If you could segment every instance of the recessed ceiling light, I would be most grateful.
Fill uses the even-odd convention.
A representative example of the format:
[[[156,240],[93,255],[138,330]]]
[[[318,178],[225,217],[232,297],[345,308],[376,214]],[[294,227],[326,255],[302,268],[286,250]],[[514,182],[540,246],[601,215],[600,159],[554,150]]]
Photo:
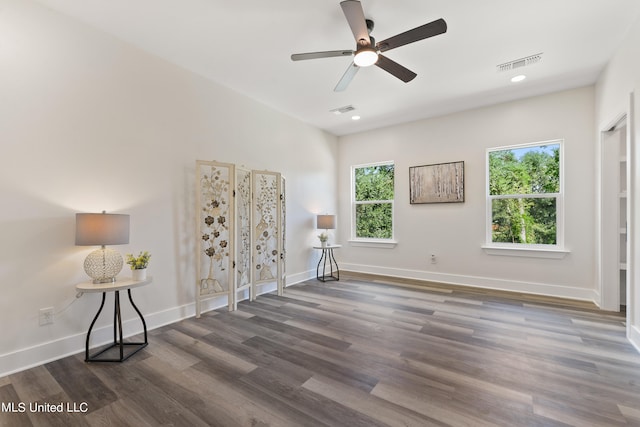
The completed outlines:
[[[526,79],[526,76],[524,75],[518,75],[511,78],[511,82],[515,82],[514,83],[520,82]]]
[[[357,121],[355,120],[360,120],[361,117],[357,115],[353,115],[355,116],[352,116],[352,120]]]

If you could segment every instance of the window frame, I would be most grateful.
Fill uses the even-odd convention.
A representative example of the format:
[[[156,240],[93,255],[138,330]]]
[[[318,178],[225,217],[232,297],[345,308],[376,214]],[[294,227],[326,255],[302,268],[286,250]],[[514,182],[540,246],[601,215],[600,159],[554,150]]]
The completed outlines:
[[[486,195],[485,236],[485,243],[482,247],[488,254],[493,255],[524,256],[546,258],[562,258],[568,252],[565,248],[564,224],[565,213],[564,202],[565,196],[564,181],[564,138],[551,140],[504,146],[487,148],[485,157],[486,177],[485,187]],[[544,146],[559,145],[559,192],[553,193],[490,195],[490,153],[500,151]],[[509,199],[512,198],[556,198],[556,244],[548,244],[512,243],[506,242],[492,242],[492,227],[493,221],[492,208],[493,200]]]
[[[395,247],[397,242],[395,239],[395,201],[396,193],[395,189],[396,175],[396,163],[391,159],[390,161],[384,161],[353,165],[351,167],[350,177],[351,181],[351,218],[350,243],[354,246],[390,247]],[[394,169],[393,178],[393,182],[394,186],[393,191],[393,199],[389,200],[361,201],[356,201],[356,177],[355,173],[357,169],[379,166],[392,165]],[[357,229],[356,222],[356,206],[363,204],[375,204],[378,203],[391,204],[391,238],[379,238],[357,237],[356,234]]]

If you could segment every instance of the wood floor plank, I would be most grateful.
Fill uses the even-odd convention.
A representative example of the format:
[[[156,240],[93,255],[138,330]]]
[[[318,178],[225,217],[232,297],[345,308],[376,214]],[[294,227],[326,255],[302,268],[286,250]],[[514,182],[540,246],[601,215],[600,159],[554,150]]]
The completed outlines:
[[[333,400],[362,413],[366,414],[391,426],[398,425],[413,427],[447,426],[448,425],[426,416],[399,406],[393,403],[369,393],[351,388],[341,383],[319,375],[311,378],[303,384],[303,387],[327,398]]]
[[[259,317],[253,317],[251,321],[267,328],[278,331],[291,336],[304,340],[320,344],[320,345],[341,350],[347,349],[350,345],[350,343],[346,341],[336,339],[289,325],[283,322],[275,322],[270,319],[267,319]]]
[[[385,425],[366,414],[355,411],[348,407],[302,387],[302,384],[291,385],[283,376],[264,369],[259,369],[242,378],[242,382],[250,384],[265,393],[277,397],[284,403],[310,416],[317,422],[331,426],[340,424],[353,426],[370,427],[381,426]]]
[[[153,346],[148,346],[145,350],[147,353],[167,363],[176,369],[182,370],[194,365],[195,364],[200,362],[200,359],[181,347],[168,343],[160,336],[156,335]]]
[[[190,408],[183,405],[174,398],[175,389],[162,387],[169,380],[161,374],[157,377],[147,377],[145,371],[141,371],[137,366],[147,359],[128,364],[124,369],[121,365],[110,365],[94,366],[95,373],[106,384],[118,393],[119,397],[135,408],[136,412],[148,422],[154,425],[183,425],[202,426],[211,425],[206,421],[201,419],[192,412]]]
[[[292,348],[281,345],[260,337],[255,337],[246,341],[245,344],[260,350],[266,353],[286,360],[292,363],[337,380],[342,381],[356,388],[369,391],[376,385],[377,379],[365,374],[341,365],[328,362],[318,357],[311,356],[299,351],[293,350]]]
[[[175,330],[169,330],[161,338],[167,342],[182,349],[192,355],[193,359],[197,361],[204,361],[216,366],[221,370],[227,372],[235,372],[239,376],[243,375],[250,372],[257,367],[256,365],[207,342],[203,340],[196,340]]]
[[[271,395],[265,395],[258,391],[251,390],[236,379],[231,381],[227,378],[210,374],[198,368],[206,368],[202,363],[182,373],[192,383],[194,388],[200,391],[207,399],[215,401],[236,418],[241,426],[272,426],[295,427],[311,424],[312,419],[303,413],[290,408],[283,412],[281,403]],[[213,420],[217,421],[218,417],[214,416]]]
[[[522,426],[640,426],[640,355],[626,338],[624,314],[599,311],[592,303],[436,283],[344,273],[339,281],[323,283],[313,280],[286,288],[284,296],[262,295],[255,302],[241,301],[236,312],[220,309],[149,331],[149,345],[123,364],[86,364],[82,353],[0,379],[0,402],[88,402],[87,413],[0,413],[0,426],[36,426],[170,425],[179,426],[393,426]]]
[[[12,384],[7,381],[3,381],[4,385],[0,386],[0,402],[8,406],[0,412],[0,426],[7,427],[30,427],[34,425],[28,415],[22,409],[20,405],[25,405],[29,404],[20,398]]]
[[[53,396],[64,392],[60,384],[43,365],[11,375],[13,385],[18,395],[23,402],[32,402],[49,400]]]
[[[484,421],[470,414],[455,412],[439,402],[432,399],[424,399],[420,396],[416,395],[412,392],[406,392],[404,388],[390,385],[384,382],[380,382],[374,389],[371,394],[394,404],[398,406],[421,414],[425,416],[436,420],[448,425],[476,427],[486,427],[493,426],[494,424]]]
[[[144,417],[143,413],[135,406],[130,404],[129,400],[123,399],[120,399],[86,415],[86,422],[92,427],[116,426],[123,427],[155,427],[152,423]]]
[[[78,364],[77,359],[71,358],[65,358],[44,365],[61,387],[69,398],[69,402],[74,403],[85,402],[90,410],[96,410],[118,399],[117,395],[98,377],[94,373],[90,364]]]

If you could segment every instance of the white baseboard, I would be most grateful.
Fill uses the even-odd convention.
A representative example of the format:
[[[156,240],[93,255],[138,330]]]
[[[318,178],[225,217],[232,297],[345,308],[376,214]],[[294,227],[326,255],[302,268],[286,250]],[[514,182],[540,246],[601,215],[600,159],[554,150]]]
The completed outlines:
[[[628,328],[628,335],[627,337],[631,343],[636,349],[640,354],[640,328],[634,325],[630,325]]]
[[[306,281],[307,280],[312,279],[316,277],[316,272],[313,270],[309,270],[307,271],[286,276],[286,282],[285,286],[289,286]]]
[[[529,282],[474,276],[459,275],[424,271],[403,269],[355,264],[341,263],[341,270],[367,274],[372,274],[402,278],[430,281],[449,284],[524,293],[588,301],[596,303],[598,299],[595,290],[584,289],[575,287]]]

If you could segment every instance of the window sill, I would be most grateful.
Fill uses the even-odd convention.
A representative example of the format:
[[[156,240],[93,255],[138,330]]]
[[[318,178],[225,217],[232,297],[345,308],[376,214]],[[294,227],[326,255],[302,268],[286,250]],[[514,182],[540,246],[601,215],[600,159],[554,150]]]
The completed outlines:
[[[360,240],[353,239],[349,241],[350,246],[359,247],[363,247],[382,248],[391,249],[395,248],[398,242],[394,240]]]
[[[563,259],[570,251],[564,249],[558,248],[523,247],[484,245],[481,248],[489,255],[510,256],[536,258],[557,259]]]

